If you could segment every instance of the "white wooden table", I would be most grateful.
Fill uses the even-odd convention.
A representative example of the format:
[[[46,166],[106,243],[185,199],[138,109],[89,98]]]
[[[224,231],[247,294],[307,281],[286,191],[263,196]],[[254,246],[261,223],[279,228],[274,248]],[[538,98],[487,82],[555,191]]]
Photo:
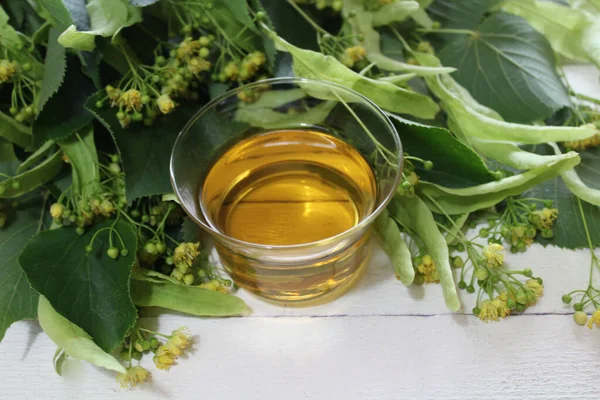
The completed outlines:
[[[51,361],[56,347],[43,333],[36,322],[22,322],[12,325],[0,346],[0,399],[38,400],[97,399],[158,400],[170,399],[245,400],[286,399],[378,400],[417,399],[599,399],[600,393],[597,383],[600,376],[600,332],[575,325],[570,308],[560,303],[562,293],[587,286],[590,257],[587,251],[570,251],[534,245],[527,253],[507,256],[508,263],[520,268],[530,267],[544,279],[545,293],[541,301],[524,315],[516,315],[495,323],[483,323],[471,314],[475,296],[460,292],[464,308],[456,314],[445,309],[439,285],[406,288],[396,280],[384,254],[376,250],[363,279],[347,294],[331,303],[311,308],[288,308],[267,304],[243,292],[238,293],[254,309],[252,316],[226,319],[201,319],[170,313],[144,319],[146,326],[168,332],[183,325],[190,327],[196,341],[192,352],[168,372],[156,371],[147,355],[144,365],[152,370],[152,383],[134,391],[122,390],[116,382],[114,374],[71,359],[65,367],[63,377],[56,376]],[[570,66],[567,71],[575,90],[592,95],[600,93],[598,73],[586,66]]]

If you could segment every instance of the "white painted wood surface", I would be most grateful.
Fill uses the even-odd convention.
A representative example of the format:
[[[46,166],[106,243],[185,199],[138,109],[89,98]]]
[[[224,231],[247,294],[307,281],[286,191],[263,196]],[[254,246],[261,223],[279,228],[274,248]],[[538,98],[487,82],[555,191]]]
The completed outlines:
[[[148,356],[144,363],[152,372],[152,383],[134,391],[120,389],[113,374],[74,360],[68,362],[62,378],[55,374],[51,362],[55,347],[35,322],[21,322],[13,325],[0,345],[0,399],[38,400],[120,399],[133,400],[173,399],[248,400],[281,399],[383,400],[410,399],[599,399],[597,384],[600,373],[600,332],[577,326],[572,320],[570,308],[562,304],[560,298],[565,291],[586,287],[590,252],[533,246],[526,254],[509,255],[507,261],[516,267],[530,267],[545,280],[545,296],[524,315],[514,316],[497,323],[483,323],[470,314],[474,297],[462,293],[463,309],[458,313],[451,313],[445,308],[439,285],[406,288],[394,278],[385,255],[376,251],[362,280],[347,294],[331,303],[310,308],[281,307],[265,303],[245,293],[239,293],[255,311],[250,317],[221,319],[192,318],[174,313],[149,312],[143,323],[166,332],[187,325],[194,335],[193,353],[183,359],[169,372],[155,371]],[[598,72],[586,66],[570,66],[567,71],[574,90],[591,95],[600,95]]]

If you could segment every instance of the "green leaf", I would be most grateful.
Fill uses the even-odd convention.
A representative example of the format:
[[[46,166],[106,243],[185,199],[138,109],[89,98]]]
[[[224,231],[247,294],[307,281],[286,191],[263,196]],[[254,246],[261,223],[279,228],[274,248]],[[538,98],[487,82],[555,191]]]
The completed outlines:
[[[443,67],[439,66],[435,67],[408,64],[386,56],[381,52],[381,41],[379,33],[373,28],[376,21],[374,14],[365,10],[360,0],[346,0],[344,7],[344,12],[346,19],[352,27],[353,33],[364,37],[363,44],[366,51],[368,60],[376,63],[379,68],[390,71],[399,71],[412,72],[422,76],[434,75],[453,72],[454,68]],[[403,2],[399,4],[408,4],[411,2]],[[353,13],[353,17],[348,16]]]
[[[427,10],[433,19],[441,23],[444,28],[455,29],[453,28],[469,29],[476,28],[480,23],[486,12],[495,5],[501,2],[501,0],[436,0],[429,6]]]
[[[504,122],[496,112],[480,104],[461,86],[448,75],[424,77],[430,90],[442,100],[444,108],[449,117],[449,121],[458,126],[464,135],[467,142],[472,137],[486,140],[507,141],[528,144],[538,144],[553,141],[561,142],[585,139],[596,134],[596,128],[592,126],[573,127],[565,126],[552,126],[530,125]],[[431,54],[414,52],[414,56],[422,65],[440,65],[439,60]]]
[[[125,368],[112,356],[101,349],[84,330],[72,323],[57,312],[50,303],[44,296],[39,296],[38,316],[41,327],[52,341],[69,356],[79,360],[86,361],[94,365],[110,370],[121,373],[126,373]]]
[[[419,3],[415,1],[397,1],[383,6],[376,11],[372,12],[372,22],[374,27],[386,26],[396,22],[400,22],[405,20],[419,9]]]
[[[96,101],[105,97],[105,92],[103,91],[95,94],[88,100],[86,106],[95,116],[111,133],[121,155],[126,183],[126,195],[129,202],[140,197],[164,193],[172,191],[169,173],[169,166],[171,150],[178,134],[185,124],[197,110],[198,106],[192,102],[188,101],[171,114],[159,116],[149,128],[141,124],[132,124],[126,128],[122,128],[116,117],[117,110],[107,107],[98,109],[95,105]]]
[[[3,8],[0,7],[0,42],[3,46],[10,47],[15,47],[22,43],[17,32],[9,23],[9,17],[6,13]]]
[[[245,0],[229,0],[213,2],[213,7],[209,12],[215,23],[219,28],[220,32],[224,34],[228,42],[233,43],[247,51],[252,51],[260,48],[262,43],[258,35],[258,32],[248,14],[248,9]]]
[[[437,271],[440,277],[440,284],[442,288],[446,306],[452,311],[457,311],[460,307],[460,301],[458,298],[450,264],[448,246],[444,237],[440,231],[434,218],[431,212],[425,203],[417,196],[411,198],[396,196],[390,205],[390,214],[403,226],[412,232],[416,233],[422,241],[435,263]]]
[[[59,29],[54,27],[50,29],[48,39],[48,45],[46,53],[44,74],[37,108],[42,111],[46,103],[59,89],[62,84],[66,71],[66,53],[65,48],[58,44],[57,39],[60,33]]]
[[[92,0],[87,3],[87,8],[90,18],[91,30],[85,31],[78,31],[76,25],[71,25],[58,37],[58,42],[65,47],[72,48],[79,50],[92,51],[95,47],[95,36],[113,37],[117,34],[124,28],[140,22],[142,18],[140,9],[130,4],[125,0]]]
[[[412,258],[409,248],[401,234],[397,224],[389,215],[389,211],[385,210],[376,220],[374,225],[380,239],[381,246],[390,259],[394,268],[397,277],[403,284],[408,285],[413,283],[415,276],[415,272],[413,267]]]
[[[575,249],[588,247],[588,243],[583,224],[583,220],[580,212],[578,199],[566,186],[560,176],[532,188],[525,196],[549,200],[553,201],[553,207],[558,209],[559,215],[553,226],[554,236],[552,239],[538,239],[544,245],[554,245],[563,248]],[[600,245],[600,207],[581,201],[581,204],[593,244],[596,246]]]
[[[0,138],[4,138],[10,142],[15,144],[22,148],[28,148],[30,144],[32,139],[31,128],[19,123],[12,117],[1,112],[0,113]]]
[[[203,231],[190,217],[185,217],[183,221],[181,230],[182,236],[183,241],[188,242],[198,242],[201,235]]]
[[[49,99],[35,121],[33,127],[34,141],[38,146],[48,140],[57,140],[66,138],[78,131],[93,120],[93,115],[86,110],[84,106],[87,99],[94,91],[95,89],[91,81],[82,73],[80,63],[76,58],[70,57],[67,61],[67,69],[65,79],[58,92]]]
[[[91,196],[95,194],[100,184],[99,162],[92,129],[90,128],[84,131],[84,134],[75,134],[68,138],[58,142],[61,148],[67,156],[70,162],[72,169],[73,190],[75,195],[86,200]]]
[[[198,316],[224,316],[247,315],[250,313],[250,309],[242,300],[235,296],[198,287],[176,284],[166,281],[163,283],[152,282],[137,280],[131,280],[131,292],[134,303],[138,306],[149,307],[161,307]]]
[[[389,82],[379,81],[362,76],[344,66],[335,58],[312,51],[298,48],[272,34],[277,46],[281,49],[290,53],[294,59],[293,64],[294,73],[300,77],[330,81],[352,89],[364,95],[381,107],[389,111],[412,115],[422,118],[433,118],[439,110],[438,106],[431,98],[396,86]]]
[[[137,234],[130,224],[119,220],[102,222],[93,226],[83,235],[79,235],[74,228],[62,228],[40,233],[29,242],[18,260],[22,266],[32,287],[45,296],[56,310],[70,321],[85,330],[104,351],[112,351],[119,345],[137,318],[137,312],[131,300],[129,289],[129,278],[134,263],[137,246]],[[126,248],[128,252],[127,256],[120,255],[115,261],[106,254],[111,243],[118,248]],[[93,251],[87,254],[86,249],[93,237]]]
[[[30,192],[48,182],[58,174],[62,168],[63,164],[60,152],[56,152],[41,163],[27,171],[9,178],[1,177],[0,184],[4,189],[0,196],[0,198],[17,198],[25,194]]]
[[[510,196],[518,195],[533,188],[537,185],[575,167],[581,161],[577,153],[571,152],[563,155],[557,160],[525,172],[496,181],[467,188],[449,188],[427,182],[421,182],[417,187],[423,198],[434,211],[440,213],[444,212],[451,215],[467,213],[493,206]]]
[[[72,18],[70,13],[63,3],[63,0],[46,0],[38,2],[40,6],[46,11],[48,19],[50,20],[55,27],[62,31],[72,24]]]
[[[494,181],[495,177],[478,154],[455,137],[447,129],[424,125],[404,119],[392,114],[388,114],[398,131],[403,147],[403,151],[409,155],[433,162],[433,169],[428,171],[423,168],[422,163],[414,162],[417,173],[422,180],[442,184],[447,187],[466,187]]]
[[[453,77],[471,93],[478,102],[499,112],[505,119],[515,122],[529,122],[545,118],[560,108],[572,106],[567,91],[556,71],[554,54],[545,37],[531,27],[523,18],[499,12],[484,20],[473,35],[457,35],[439,53],[442,64],[458,68]]]
[[[0,6],[0,46],[4,46],[3,54],[3,58],[7,58],[15,61],[21,64],[28,63],[31,65],[31,69],[27,73],[27,75],[35,80],[41,78],[43,71],[43,67],[42,65],[33,54],[28,51],[24,50],[23,46],[30,44],[25,40],[21,40],[22,36],[25,39],[25,35],[16,31],[8,22],[9,18],[4,9]]]
[[[313,27],[303,18],[301,18],[297,11],[286,1],[276,0],[259,0],[262,7],[269,17],[270,28],[276,31],[280,37],[297,47],[317,51],[319,51],[319,47],[316,34]],[[289,22],[294,20],[294,24]]]
[[[597,16],[585,11],[548,1],[523,0],[513,1],[503,3],[503,10],[524,18],[538,31],[546,37],[555,51],[569,58],[591,62],[600,68],[600,20]]]
[[[24,203],[13,213],[9,213],[7,222],[5,227],[0,229],[0,253],[2,257],[0,264],[0,282],[2,282],[2,290],[0,294],[0,342],[8,328],[13,322],[25,319],[34,319],[36,315],[38,293],[31,288],[18,262],[18,257],[28,242],[38,232],[38,222],[40,218],[41,202],[37,200]]]

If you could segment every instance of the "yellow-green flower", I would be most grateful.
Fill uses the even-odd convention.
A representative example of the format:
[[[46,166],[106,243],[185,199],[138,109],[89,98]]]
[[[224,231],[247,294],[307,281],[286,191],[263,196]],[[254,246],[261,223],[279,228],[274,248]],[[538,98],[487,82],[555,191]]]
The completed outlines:
[[[153,360],[157,368],[161,370],[169,370],[171,366],[175,364],[176,359],[176,355],[173,354],[167,350],[164,346],[160,346],[157,350]]]
[[[503,246],[496,243],[492,243],[483,250],[483,254],[487,261],[487,265],[492,268],[501,266],[504,262],[505,255]]]
[[[417,266],[417,270],[423,275],[424,281],[426,283],[435,283],[439,282],[440,277],[435,265],[434,261],[430,255],[424,255],[421,259],[421,263]]]
[[[485,300],[481,303],[480,310],[478,316],[481,320],[486,322],[489,321],[496,321],[499,319],[499,315],[497,307],[493,303],[493,302],[489,300]]]
[[[142,99],[141,101],[142,96],[140,91],[136,89],[130,89],[121,94],[119,101],[120,105],[124,106],[127,111],[140,111],[142,107]]]
[[[8,81],[13,77],[16,72],[16,66],[14,63],[7,60],[0,60],[0,84],[4,83]]]
[[[163,114],[167,114],[172,111],[175,106],[175,104],[168,94],[163,94],[156,99],[156,103],[159,109]]]
[[[50,209],[50,213],[53,219],[57,219],[61,217],[64,211],[64,205],[63,205],[59,203],[55,203],[51,205]]]
[[[507,304],[505,300],[503,300],[500,296],[492,300],[492,305],[495,307],[499,317],[504,318],[511,314],[509,313],[511,312],[507,305]]]
[[[173,256],[173,260],[175,264],[183,263],[189,266],[192,266],[194,259],[201,253],[198,251],[199,243],[194,243],[184,242],[177,246],[174,251]]]
[[[117,375],[117,380],[122,388],[128,388],[132,389],[138,385],[147,381],[149,377],[149,372],[141,366],[136,366],[127,369],[125,373],[121,373]]]
[[[588,320],[587,324],[588,328],[592,329],[593,325],[600,326],[600,309],[597,309],[592,315],[590,319]]]
[[[536,300],[540,298],[543,294],[543,286],[535,279],[530,279],[526,281],[526,286],[535,294]]]

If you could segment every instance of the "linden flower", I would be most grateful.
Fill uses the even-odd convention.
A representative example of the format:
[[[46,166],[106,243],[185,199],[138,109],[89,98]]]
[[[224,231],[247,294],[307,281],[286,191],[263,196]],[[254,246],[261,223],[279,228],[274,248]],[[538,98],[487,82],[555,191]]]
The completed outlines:
[[[577,151],[581,151],[589,148],[596,147],[600,145],[600,133],[593,136],[585,139],[574,141],[570,141],[564,142],[565,147]]]
[[[558,217],[558,210],[554,208],[548,209],[550,208],[544,208],[543,210],[534,212],[534,215],[540,219],[536,221],[536,227],[543,229],[547,229],[551,228],[553,223]]]
[[[354,62],[362,60],[366,55],[366,51],[364,47],[362,46],[354,46],[345,49],[345,54]]]
[[[50,213],[53,219],[57,219],[61,217],[64,211],[64,207],[62,204],[58,203],[54,203],[50,208]]]
[[[495,298],[497,299],[492,300],[492,304],[495,308],[500,318],[504,318],[509,315],[511,311],[510,310],[507,306],[507,305],[506,301],[504,301],[499,297]]]
[[[426,255],[422,257],[421,265],[420,263],[417,267],[417,270],[422,274],[424,278],[424,282],[429,283],[435,283],[439,282],[439,274],[436,268],[434,261],[430,255]]]
[[[191,338],[191,336],[187,327],[181,327],[178,329],[173,331],[172,336],[168,339],[167,343],[171,342],[175,346],[182,350],[183,350],[189,346]]]
[[[135,89],[130,89],[121,94],[119,102],[125,107],[127,111],[140,111],[142,107],[142,102],[141,100],[142,96],[140,91]]]
[[[168,94],[163,94],[156,99],[156,103],[159,109],[163,114],[167,114],[172,111],[175,106],[175,105],[173,101],[169,96]]]
[[[184,59],[192,56],[196,50],[201,49],[202,45],[199,41],[193,40],[191,38],[187,38],[182,42],[180,43],[178,48],[176,52],[177,59]]]
[[[127,388],[131,389],[135,387],[139,384],[143,383],[147,381],[149,377],[149,372],[141,366],[135,366],[126,370],[126,373],[121,373],[117,375],[117,380],[122,388]]]
[[[193,243],[185,242],[187,243],[182,243],[176,247],[174,251],[173,258],[175,264],[184,263],[190,266],[192,265],[194,260],[200,253],[198,250],[199,247],[199,243]]]
[[[503,246],[494,242],[483,250],[483,254],[487,261],[487,265],[490,267],[497,267],[501,266],[504,262],[505,255]]]
[[[489,321],[496,321],[499,319],[499,315],[497,307],[493,303],[492,301],[488,300],[484,300],[481,305],[480,310],[478,316],[481,320],[486,322]]]
[[[230,80],[233,80],[237,78],[239,71],[239,69],[235,61],[231,61],[223,68],[223,72],[226,78]]]
[[[526,281],[526,286],[535,294],[536,300],[540,298],[543,294],[543,286],[535,279],[530,279]]]
[[[210,62],[199,57],[194,57],[189,60],[187,64],[187,67],[190,72],[194,74],[198,74],[202,72],[208,71],[211,67],[211,63]]]
[[[596,324],[596,326],[600,326],[600,309],[597,309],[592,315],[590,319],[588,320],[587,324],[588,328],[592,329],[593,325]]]
[[[115,106],[118,105],[121,95],[121,90],[110,85],[106,85],[106,92],[108,97],[111,101],[111,106]]]
[[[16,68],[15,64],[7,60],[1,60],[0,63],[0,84],[8,81],[13,77],[16,72]]]
[[[161,370],[169,370],[172,365],[175,364],[176,356],[169,352],[164,346],[160,346],[157,350],[153,360],[157,368]]]

